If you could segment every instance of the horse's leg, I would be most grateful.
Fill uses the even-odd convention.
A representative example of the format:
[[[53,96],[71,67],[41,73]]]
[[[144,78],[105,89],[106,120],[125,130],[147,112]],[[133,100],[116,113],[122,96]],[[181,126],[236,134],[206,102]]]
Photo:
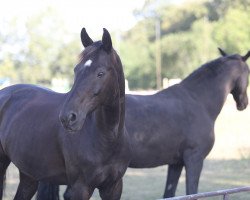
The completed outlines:
[[[19,172],[20,174],[20,182],[18,186],[17,192],[14,198],[14,200],[31,200],[31,199],[34,195],[37,190],[38,186],[38,181],[37,181],[26,175],[21,172]]]
[[[106,185],[100,188],[99,189],[100,196],[102,200],[120,200],[121,197],[123,184],[122,179],[120,179],[120,180],[112,184],[104,184]]]
[[[186,150],[184,153],[184,161],[186,172],[186,193],[187,195],[191,194],[195,194],[198,192],[198,188],[199,180],[201,172],[203,165],[203,159],[201,155],[197,151],[193,149],[194,150]]]
[[[166,185],[165,187],[164,198],[173,197],[175,196],[175,194],[177,186],[179,179],[180,176],[183,168],[183,165],[179,165],[175,164],[177,165],[169,165],[168,168],[168,172]]]
[[[6,170],[8,167],[10,163],[10,159],[5,155],[3,149],[2,150],[2,146],[0,143],[0,200],[2,200],[3,193],[4,187],[5,176]]]
[[[52,183],[39,182],[38,190],[37,193],[36,200],[57,200],[61,199],[59,197],[59,185],[51,184]]]
[[[94,189],[92,189],[86,186],[85,184],[81,183],[76,183],[71,186],[71,195],[70,200],[89,200],[91,197],[94,191]]]
[[[64,200],[71,200],[71,187],[69,186],[67,186],[66,191],[65,191],[63,196],[64,198]]]

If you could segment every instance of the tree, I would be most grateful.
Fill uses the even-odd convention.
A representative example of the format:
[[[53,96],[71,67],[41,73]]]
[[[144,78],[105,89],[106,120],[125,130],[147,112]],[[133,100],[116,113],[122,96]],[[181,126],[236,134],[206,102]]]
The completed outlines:
[[[159,0],[151,0],[147,2],[142,10],[136,12],[140,17],[140,21],[130,30],[124,34],[123,41],[123,47],[121,54],[126,67],[125,72],[126,76],[129,81],[130,88],[155,88],[155,49],[156,45],[154,27],[155,15],[156,13],[162,22],[161,26],[162,72],[162,77],[173,78],[183,78],[204,63],[218,56],[217,47],[221,47],[229,52],[245,52],[249,50],[250,44],[250,0],[218,0],[194,2],[185,1],[182,5],[166,4],[158,4]]]
[[[238,8],[230,8],[225,16],[218,21],[214,30],[213,35],[214,40],[223,48],[229,52],[233,53],[238,52],[244,52],[244,53],[248,51],[250,47],[250,20],[249,22],[250,16],[250,5],[247,9],[242,7]]]
[[[11,27],[7,27],[7,32],[0,31],[0,40],[3,52],[0,56],[0,77],[7,76],[11,78],[13,83],[26,83],[41,84],[46,86],[50,86],[52,78],[57,77],[61,77],[69,79],[72,79],[74,66],[78,61],[77,56],[80,52],[80,48],[79,35],[74,34],[70,34],[57,12],[51,8],[47,8],[27,20],[25,24],[22,24],[23,33],[20,37],[19,32],[20,25],[13,22]],[[12,20],[16,22],[18,21]]]

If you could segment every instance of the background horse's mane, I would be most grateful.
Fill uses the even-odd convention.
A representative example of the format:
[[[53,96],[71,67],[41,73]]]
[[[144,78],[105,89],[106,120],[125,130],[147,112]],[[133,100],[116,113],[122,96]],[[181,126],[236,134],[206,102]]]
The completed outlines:
[[[239,60],[240,58],[240,56],[236,54],[234,55],[227,56],[225,57],[221,57],[206,63],[202,65],[192,73],[183,80],[191,80],[195,79],[195,80],[206,77],[209,78],[211,78],[216,76],[226,69],[225,66],[224,68],[226,62],[229,60]]]

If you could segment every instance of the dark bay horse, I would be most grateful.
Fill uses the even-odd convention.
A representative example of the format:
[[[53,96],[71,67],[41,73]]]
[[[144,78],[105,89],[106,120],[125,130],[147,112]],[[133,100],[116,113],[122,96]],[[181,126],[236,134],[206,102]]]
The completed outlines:
[[[243,110],[247,107],[248,103],[247,89],[249,76],[249,70],[246,61],[250,55],[249,51],[245,56],[235,55],[227,55],[224,51],[220,50],[222,57],[207,63],[203,65],[191,74],[180,83],[152,95],[147,96],[131,95],[126,95],[126,117],[125,124],[130,137],[133,149],[133,153],[129,167],[136,168],[148,168],[160,166],[165,164],[169,164],[167,178],[164,195],[165,198],[174,196],[179,178],[183,167],[185,167],[186,173],[186,194],[192,194],[197,193],[200,174],[202,169],[204,160],[213,147],[214,141],[214,127],[215,121],[220,112],[229,93],[233,95],[238,110]]]
[[[203,161],[213,147],[214,141],[214,123],[222,108],[229,93],[231,93],[235,99],[238,110],[244,110],[248,104],[247,90],[249,74],[249,70],[246,61],[250,55],[250,51],[244,56],[236,55],[228,55],[219,48],[222,57],[207,63],[203,65],[191,74],[180,83],[159,92],[153,95],[126,95],[126,114],[125,123],[132,145],[133,151],[131,161],[128,167],[135,168],[149,168],[169,164],[166,185],[164,195],[165,198],[174,196],[179,178],[184,166],[186,170],[186,193],[189,194],[197,193],[199,179],[203,164]],[[40,189],[43,190],[49,185],[41,185]],[[46,195],[39,200],[49,200]],[[67,192],[65,199],[69,199]]]
[[[11,86],[0,91],[0,179],[0,188],[2,197],[3,179],[6,169],[11,161],[19,169],[20,181],[14,200],[30,200],[37,190],[38,181],[42,181],[57,184],[67,184],[71,186],[71,200],[89,200],[95,188],[99,189],[100,196],[104,200],[119,200],[122,192],[122,179],[130,160],[130,146],[127,134],[124,127],[125,103],[125,86],[122,64],[118,55],[113,48],[109,32],[105,28],[101,41],[93,42],[83,28],[81,34],[82,43],[87,48],[81,53],[80,61],[74,69],[75,77],[73,86],[68,93],[62,94],[38,87],[24,84]]]

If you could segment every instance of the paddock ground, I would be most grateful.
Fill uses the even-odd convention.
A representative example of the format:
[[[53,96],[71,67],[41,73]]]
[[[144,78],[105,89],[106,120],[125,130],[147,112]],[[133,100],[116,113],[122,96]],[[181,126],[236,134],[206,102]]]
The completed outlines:
[[[250,186],[250,106],[246,110],[240,112],[236,110],[235,103],[230,95],[223,109],[216,122],[215,130],[216,134],[216,139],[214,147],[205,162],[200,181],[199,191],[202,192],[245,186]],[[124,186],[122,200],[151,200],[160,199],[163,193],[167,170],[167,166],[164,166],[151,169],[128,169],[124,179]],[[8,169],[7,176],[7,183],[4,200],[12,200],[18,183],[18,173],[14,166],[12,166]],[[183,171],[177,190],[177,195],[185,195],[185,171]],[[230,195],[230,200],[250,200],[250,192],[234,195]],[[98,192],[95,192],[91,200],[99,200]],[[217,197],[215,198],[206,198],[209,200],[221,200],[223,197]],[[61,188],[61,194],[65,189]]]

